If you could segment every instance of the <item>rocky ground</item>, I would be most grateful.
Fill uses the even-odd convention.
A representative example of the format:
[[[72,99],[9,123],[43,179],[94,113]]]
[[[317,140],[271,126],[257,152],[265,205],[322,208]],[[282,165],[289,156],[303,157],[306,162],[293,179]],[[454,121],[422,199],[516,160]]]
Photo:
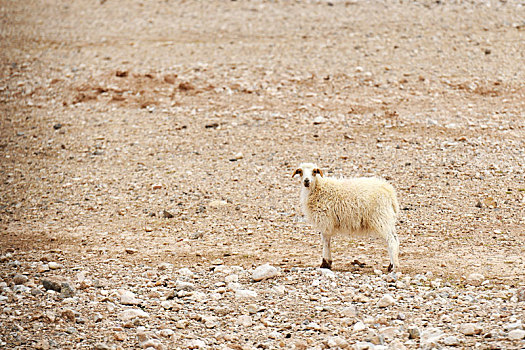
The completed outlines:
[[[525,347],[525,180],[524,176],[525,122],[525,4],[521,1],[125,1],[48,1],[0,1],[0,185],[0,341],[3,348],[155,348],[232,348],[348,348],[365,349],[444,348],[519,349]],[[401,248],[401,269],[395,274],[386,274],[387,256],[383,243],[372,238],[339,237],[333,244],[334,271],[320,270],[320,236],[304,221],[298,206],[299,183],[290,176],[302,161],[315,161],[330,176],[372,175],[387,178],[397,189],[402,209],[398,225]]]

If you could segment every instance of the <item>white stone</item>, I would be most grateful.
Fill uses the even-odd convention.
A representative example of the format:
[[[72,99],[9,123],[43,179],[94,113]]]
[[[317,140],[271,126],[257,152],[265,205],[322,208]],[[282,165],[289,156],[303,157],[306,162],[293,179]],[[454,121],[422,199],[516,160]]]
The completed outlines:
[[[483,282],[485,278],[482,274],[477,273],[473,273],[469,275],[466,280],[466,283],[475,286],[480,286]]]
[[[432,347],[437,345],[440,340],[444,335],[443,330],[442,332],[439,328],[435,328],[431,327],[426,329],[421,333],[420,338],[420,343],[422,347]]]
[[[249,327],[253,325],[252,317],[248,315],[242,315],[238,317],[235,323],[244,327]]]
[[[395,299],[389,294],[385,294],[379,301],[377,305],[378,307],[383,308],[393,305],[395,303]]]
[[[334,336],[329,338],[328,337],[327,344],[328,346],[334,348],[334,347],[341,348],[343,349],[348,347],[349,345],[347,341],[343,338],[338,336]]]
[[[452,336],[448,336],[442,339],[442,343],[445,345],[450,346],[457,346],[460,344],[459,340],[456,336],[450,335]]]
[[[184,290],[186,291],[190,291],[195,289],[195,285],[191,283],[179,280],[178,279],[175,283],[175,289],[178,291]]]
[[[343,308],[340,312],[341,315],[347,317],[356,317],[358,313],[357,309],[354,305],[347,307]]]
[[[48,265],[49,269],[54,270],[59,269],[63,266],[62,265],[56,262],[49,262]]]
[[[186,268],[182,268],[177,271],[179,275],[185,276],[188,277],[194,277],[194,274],[190,269]]]
[[[392,327],[384,327],[380,329],[379,330],[379,334],[380,334],[386,339],[384,340],[389,340],[394,339],[397,329],[398,328],[394,327],[390,326]]]
[[[388,346],[388,349],[391,350],[405,350],[407,349],[405,345],[398,339],[394,339]]]
[[[513,330],[508,333],[508,338],[511,340],[518,340],[525,339],[525,330],[517,329]]]
[[[231,274],[233,275],[229,275],[225,277],[225,282],[227,283],[234,282],[238,282],[239,278],[240,277],[236,274]]]
[[[472,336],[481,333],[482,329],[478,324],[472,323],[466,323],[464,324],[460,324],[458,328],[458,331],[463,334],[467,336]]]
[[[358,332],[366,329],[368,327],[361,321],[359,321],[354,324],[353,329],[354,332]]]
[[[258,267],[253,271],[252,275],[252,279],[255,281],[259,281],[275,277],[279,275],[279,273],[278,269],[268,264],[266,264]]]
[[[127,321],[131,320],[135,318],[150,318],[149,314],[140,309],[129,309],[124,311],[123,311],[118,315],[121,320],[123,321]]]
[[[249,290],[241,289],[239,289],[235,291],[235,297],[238,298],[256,298],[257,296],[257,292]]]
[[[169,338],[174,335],[175,332],[171,329],[166,328],[159,331],[159,335],[166,338]]]
[[[127,290],[121,289],[120,289],[116,291],[119,294],[120,298],[120,303],[124,305],[139,305],[141,302],[141,300],[137,298],[135,294],[132,292]]]

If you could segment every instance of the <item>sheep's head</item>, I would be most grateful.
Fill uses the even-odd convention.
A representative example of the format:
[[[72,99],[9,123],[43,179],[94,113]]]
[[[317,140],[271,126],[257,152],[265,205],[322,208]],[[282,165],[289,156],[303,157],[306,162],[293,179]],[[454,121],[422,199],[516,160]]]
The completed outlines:
[[[293,178],[297,175],[301,176],[302,181],[305,188],[314,188],[316,183],[317,175],[323,177],[323,172],[318,168],[316,164],[310,163],[302,163],[295,171],[292,176]]]

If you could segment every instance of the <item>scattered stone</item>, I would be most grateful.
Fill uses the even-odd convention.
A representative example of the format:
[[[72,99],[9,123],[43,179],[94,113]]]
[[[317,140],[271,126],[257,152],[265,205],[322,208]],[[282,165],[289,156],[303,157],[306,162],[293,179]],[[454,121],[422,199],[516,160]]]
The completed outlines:
[[[420,338],[420,342],[422,347],[436,347],[439,342],[444,335],[443,330],[442,332],[439,328],[431,327],[426,329],[421,333]]]
[[[97,350],[111,350],[111,347],[105,343],[99,343],[101,342],[94,344],[94,349]]]
[[[178,291],[192,291],[195,289],[195,285],[189,282],[181,281],[182,280],[177,280],[175,283],[175,289]]]
[[[388,346],[388,350],[405,350],[407,349],[405,345],[398,339],[394,339]]]
[[[53,125],[53,128],[56,130],[58,130],[62,128],[62,124],[61,123],[57,123]]]
[[[478,273],[473,273],[469,275],[466,280],[466,283],[475,286],[479,286],[483,283],[484,279],[485,279],[483,275]]]
[[[508,333],[508,338],[511,340],[520,340],[525,339],[525,330],[517,329],[513,330]]]
[[[150,318],[149,314],[142,310],[138,309],[130,309],[123,311],[117,316],[123,321],[129,321],[136,318]]]
[[[141,304],[141,300],[137,298],[135,294],[133,292],[126,290],[122,289],[118,289],[117,292],[119,294],[120,298],[120,303],[124,305],[137,305]]]
[[[249,290],[241,289],[239,289],[235,291],[235,297],[241,299],[252,299],[257,297],[257,292]]]
[[[75,289],[72,285],[67,282],[62,282],[61,285],[60,292],[62,297],[65,298],[70,298],[74,296],[75,294]]]
[[[255,281],[260,281],[278,276],[279,272],[277,268],[268,264],[266,264],[258,267],[253,271],[252,278]]]
[[[355,323],[353,327],[353,331],[356,332],[362,331],[368,328],[367,327],[362,321],[361,321],[359,321]]]
[[[251,327],[253,323],[252,317],[251,317],[247,315],[242,315],[238,317],[235,323],[244,327]]]
[[[313,123],[315,125],[317,125],[322,124],[326,122],[326,118],[325,118],[322,116],[318,116],[314,118]]]
[[[356,317],[358,313],[357,309],[354,305],[347,307],[343,308],[340,312],[341,315],[347,317]]]
[[[162,213],[162,217],[165,218],[169,219],[174,218],[174,215],[168,211],[167,210],[163,210]]]
[[[344,349],[349,347],[349,343],[343,338],[338,336],[332,336],[334,337],[329,337],[327,341],[327,345],[332,348],[337,348]]]
[[[50,262],[49,261],[48,266],[51,270],[56,270],[61,268],[62,266],[62,265],[56,262]]]
[[[379,301],[377,305],[377,306],[381,308],[385,308],[394,304],[395,303],[395,299],[389,294],[385,294]]]
[[[406,330],[408,330],[409,338],[410,339],[419,339],[420,337],[420,331],[418,327],[416,326],[411,326]]]
[[[129,248],[125,248],[125,251],[126,253],[132,255],[130,254],[135,254],[139,251],[137,249],[131,248],[127,247]]]
[[[13,283],[16,285],[22,285],[28,282],[28,277],[24,275],[18,274],[16,274],[13,279]]]
[[[472,323],[467,323],[463,324],[459,324],[458,331],[463,334],[467,336],[470,336],[477,335],[481,333],[482,329],[478,324]]]
[[[46,279],[42,279],[41,283],[46,290],[52,290],[58,292],[62,291],[61,290],[61,283],[58,282],[53,280]]]
[[[165,348],[161,341],[157,339],[149,339],[139,344],[140,347],[144,349],[148,349],[151,348],[157,350],[164,350]]]
[[[459,340],[456,336],[450,335],[451,336],[447,336],[441,340],[444,345],[451,346],[457,346],[460,344]]]

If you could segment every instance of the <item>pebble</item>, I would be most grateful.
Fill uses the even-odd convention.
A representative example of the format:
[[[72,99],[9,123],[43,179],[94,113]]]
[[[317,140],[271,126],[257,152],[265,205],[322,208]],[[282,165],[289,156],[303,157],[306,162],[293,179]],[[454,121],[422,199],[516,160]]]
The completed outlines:
[[[13,279],[13,283],[16,285],[22,285],[28,282],[28,277],[24,275],[18,274],[16,274]]]
[[[126,290],[122,289],[118,289],[117,292],[119,294],[120,298],[120,303],[124,305],[137,305],[141,304],[141,300],[137,298],[135,294],[133,292]]]
[[[140,309],[129,309],[124,311],[123,311],[117,316],[123,321],[128,321],[137,318],[149,318],[150,316],[149,314],[144,311]]]
[[[482,332],[482,328],[477,324],[473,323],[467,323],[463,324],[459,324],[458,331],[463,334],[467,336],[471,336],[479,334]]]
[[[456,336],[450,335],[451,336],[447,336],[441,340],[444,345],[451,346],[457,346],[460,344],[459,340]]]
[[[64,298],[70,298],[74,296],[75,294],[75,289],[72,285],[67,282],[62,282],[60,286],[61,287],[60,290],[61,296]]]
[[[511,340],[520,340],[525,339],[525,330],[517,329],[513,330],[508,333],[508,338]]]
[[[467,277],[466,282],[467,284],[475,286],[480,286],[483,282],[485,278],[482,274],[476,273],[472,273]]]
[[[420,336],[420,342],[423,348],[424,347],[432,347],[437,346],[437,345],[440,340],[444,335],[443,331],[441,329],[434,327],[429,327],[422,332]]]
[[[251,327],[253,323],[252,317],[247,315],[242,315],[238,317],[236,321],[236,324],[246,327]]]
[[[258,267],[253,271],[252,275],[252,279],[255,281],[260,281],[278,276],[279,272],[277,268],[268,264],[266,264]]]
[[[182,280],[177,280],[175,283],[175,289],[178,291],[191,291],[195,289],[195,285],[189,282],[181,281]]]
[[[48,266],[51,270],[56,270],[61,268],[62,266],[62,265],[56,262],[50,262],[49,261]]]
[[[341,348],[343,349],[348,347],[349,345],[349,343],[343,338],[338,336],[334,336],[329,338],[328,337],[327,344],[329,347],[334,347]]]
[[[52,290],[58,292],[62,291],[61,290],[61,284],[58,282],[54,280],[46,279],[42,279],[41,283],[46,290]]]
[[[398,339],[394,339],[388,346],[388,349],[391,350],[405,350],[407,349],[405,345]]]
[[[377,306],[381,308],[385,308],[394,304],[395,302],[395,300],[392,295],[388,294],[385,294],[379,301],[377,305]]]
[[[353,306],[350,306],[343,308],[340,312],[341,315],[347,317],[356,317],[358,313],[358,312],[356,307],[352,305]]]
[[[409,326],[407,330],[409,335],[409,339],[419,339],[420,337],[420,331],[418,327],[416,326]]]
[[[242,299],[255,298],[258,296],[257,292],[250,290],[243,289],[239,289],[235,291],[235,297],[238,298]]]
[[[366,329],[368,327],[361,321],[359,321],[354,324],[353,329],[354,332],[358,332]]]

